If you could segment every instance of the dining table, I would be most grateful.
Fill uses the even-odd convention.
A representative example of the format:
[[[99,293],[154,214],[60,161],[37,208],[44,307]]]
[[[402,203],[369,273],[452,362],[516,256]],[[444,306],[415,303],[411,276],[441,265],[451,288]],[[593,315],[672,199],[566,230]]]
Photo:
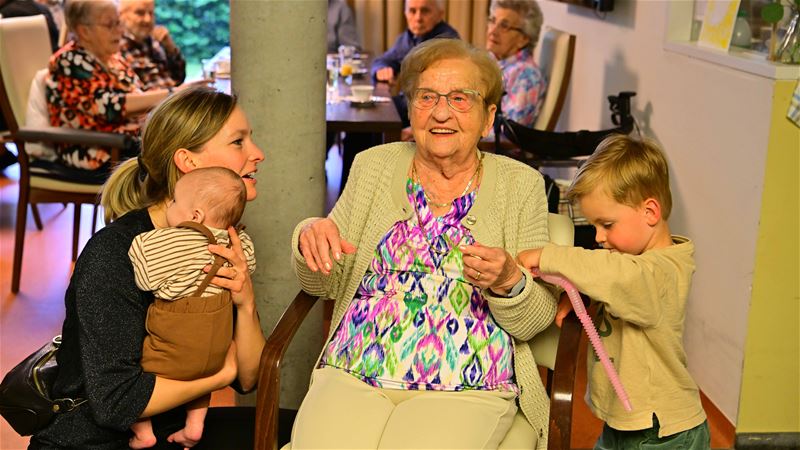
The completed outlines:
[[[391,96],[389,83],[377,82],[370,102],[361,103],[352,98],[351,86],[355,85],[372,84],[372,78],[368,72],[358,76],[354,74],[348,77],[340,77],[336,91],[328,93],[326,101],[326,128],[329,133],[375,133],[382,134],[384,143],[399,141],[402,128],[402,122]]]
[[[402,122],[396,107],[393,102],[389,84],[382,82],[375,83],[375,87],[371,101],[363,103],[353,101],[350,88],[354,85],[372,84],[373,82],[368,70],[370,60],[362,56],[364,70],[352,74],[348,76],[338,76],[336,91],[332,92],[328,90],[326,98],[326,129],[328,133],[375,133],[383,135],[383,143],[399,141],[401,136]],[[220,91],[231,93],[231,82],[229,74],[216,74],[214,85]],[[228,49],[224,48],[208,62],[213,65],[218,59],[230,58]]]

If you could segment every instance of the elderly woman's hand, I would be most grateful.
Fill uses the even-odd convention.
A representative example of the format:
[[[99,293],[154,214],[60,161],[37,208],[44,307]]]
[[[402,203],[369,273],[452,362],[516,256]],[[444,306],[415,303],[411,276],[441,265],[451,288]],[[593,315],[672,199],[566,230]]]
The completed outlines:
[[[473,245],[460,246],[463,254],[464,276],[469,282],[484,289],[490,289],[494,292],[505,295],[520,279],[522,272],[518,267],[514,259],[505,249],[497,247],[484,247],[477,242]]]
[[[209,251],[226,259],[230,265],[221,267],[218,271],[216,276],[210,281],[215,285],[230,290],[233,303],[238,307],[254,305],[255,300],[252,282],[246,259],[239,235],[233,227],[229,227],[228,230],[231,242],[230,248],[221,245],[209,244]],[[209,265],[204,268],[205,273],[209,271],[212,266]]]
[[[316,272],[321,270],[323,274],[329,275],[332,269],[331,255],[337,262],[342,260],[342,254],[351,254],[356,251],[356,247],[342,238],[334,221],[328,218],[324,218],[310,222],[301,230],[299,238],[299,250],[305,259],[310,270]]]

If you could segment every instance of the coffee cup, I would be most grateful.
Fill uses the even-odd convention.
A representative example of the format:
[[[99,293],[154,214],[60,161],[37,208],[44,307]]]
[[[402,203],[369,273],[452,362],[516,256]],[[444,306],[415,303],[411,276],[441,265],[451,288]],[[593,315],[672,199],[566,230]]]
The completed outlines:
[[[353,100],[357,102],[364,103],[370,101],[374,90],[374,86],[370,85],[353,85],[351,89]]]

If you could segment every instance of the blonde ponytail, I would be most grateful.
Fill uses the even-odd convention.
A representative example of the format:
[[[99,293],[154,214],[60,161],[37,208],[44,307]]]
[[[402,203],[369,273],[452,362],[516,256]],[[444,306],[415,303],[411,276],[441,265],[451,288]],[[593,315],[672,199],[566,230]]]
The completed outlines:
[[[105,210],[106,223],[112,221],[130,211],[145,208],[172,197],[175,184],[181,175],[174,161],[175,152],[181,148],[200,153],[206,143],[218,133],[227,121],[237,104],[236,98],[206,86],[194,86],[182,90],[169,97],[152,110],[142,130],[142,149],[139,157],[128,160],[119,165],[105,184],[102,193],[101,203]]]

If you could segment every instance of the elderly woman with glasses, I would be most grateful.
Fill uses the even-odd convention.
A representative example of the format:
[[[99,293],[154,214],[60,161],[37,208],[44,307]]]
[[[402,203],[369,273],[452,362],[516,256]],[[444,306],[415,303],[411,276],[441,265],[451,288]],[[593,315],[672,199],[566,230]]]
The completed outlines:
[[[142,83],[119,53],[122,32],[116,3],[112,0],[71,0],[67,2],[65,14],[68,27],[74,38],[54,54],[49,63],[49,76],[46,81],[46,93],[51,125],[100,131],[138,135],[145,113],[168,96],[172,89],[158,89],[142,92]],[[53,167],[62,171],[67,177],[83,181],[103,183],[109,171],[110,150],[106,148],[91,148],[70,144],[56,148],[57,161]]]
[[[505,157],[479,152],[477,142],[490,131],[502,90],[500,69],[488,53],[456,39],[434,39],[418,45],[402,62],[399,83],[408,100],[415,143],[392,143],[359,153],[344,191],[328,218],[309,218],[298,225],[293,235],[294,266],[304,291],[335,300],[331,331],[313,373],[311,386],[298,412],[292,436],[292,448],[546,448],[548,401],[527,342],[553,320],[556,302],[553,293],[515,263],[514,255],[523,248],[541,247],[548,241],[546,201],[542,176],[529,167]]]
[[[543,20],[542,11],[535,0],[493,0],[490,7],[490,15],[488,19],[486,43],[487,48],[498,61],[503,74],[503,84],[506,95],[502,97],[501,110],[504,116],[524,125],[533,126],[546,92],[546,79],[533,59],[533,51],[538,41]]]

